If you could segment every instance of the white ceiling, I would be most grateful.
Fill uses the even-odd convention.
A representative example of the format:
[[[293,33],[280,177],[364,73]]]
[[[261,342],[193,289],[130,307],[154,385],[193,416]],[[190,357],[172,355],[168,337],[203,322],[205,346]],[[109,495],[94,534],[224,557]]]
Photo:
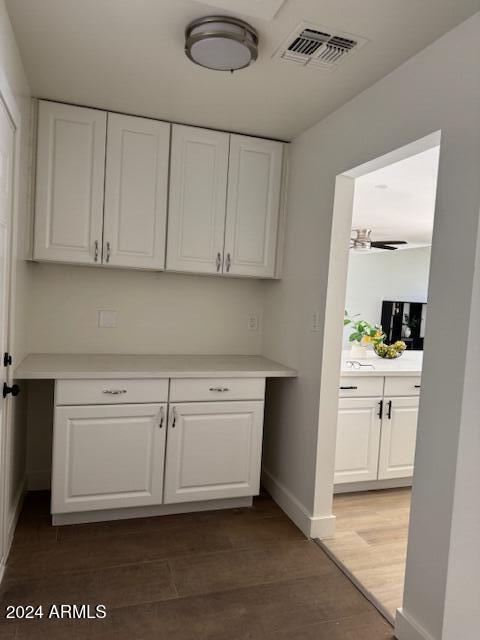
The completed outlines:
[[[233,74],[203,69],[191,63],[183,52],[185,27],[191,20],[217,12],[232,13],[224,7],[242,6],[253,15],[273,15],[276,0],[212,0],[208,5],[192,0],[6,0],[7,5],[33,92],[36,96],[217,128],[286,139],[291,139],[391,71],[404,61],[479,9],[480,0],[286,0],[272,21],[237,13],[258,29],[260,40],[259,58],[252,66]],[[272,59],[273,53],[288,34],[303,20],[364,37],[371,41],[334,72],[301,67]]]
[[[352,223],[352,228],[371,228],[373,240],[405,240],[409,243],[399,249],[410,249],[430,245],[432,238],[440,146],[433,148],[377,170],[356,179]],[[358,252],[366,255],[371,252]]]

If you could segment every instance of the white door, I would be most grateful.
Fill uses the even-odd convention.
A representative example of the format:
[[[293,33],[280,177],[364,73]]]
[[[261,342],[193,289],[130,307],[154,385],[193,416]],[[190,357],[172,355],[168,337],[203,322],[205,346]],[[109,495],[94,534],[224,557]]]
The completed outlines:
[[[13,197],[13,179],[15,139],[15,129],[0,95],[0,356],[3,361],[3,354],[8,351],[9,305],[10,259],[10,232]],[[5,444],[7,423],[6,402],[2,393],[4,385],[9,383],[7,369],[0,361],[0,562],[3,558],[5,539],[4,522],[6,470]]]
[[[170,405],[166,461],[164,503],[190,502],[194,501],[255,495],[259,492],[263,418],[263,402],[239,401],[237,402],[215,402],[183,403]]]
[[[379,449],[381,424],[380,407],[381,398],[340,398],[338,416],[334,482],[337,484],[373,480],[377,479]]]
[[[230,145],[224,267],[224,272],[230,275],[265,277],[274,277],[275,266],[282,172],[283,144],[275,141],[259,139],[244,136],[232,135]]]
[[[170,124],[149,119],[108,113],[105,191],[103,262],[112,266],[117,266],[159,270],[164,269],[165,257],[166,220],[170,134]]]
[[[173,125],[172,134],[167,251],[167,269],[171,270],[213,274],[221,272],[223,257],[229,138],[229,134],[192,127]]]
[[[166,429],[166,404],[130,405],[59,406],[55,409],[52,477],[52,513],[60,513],[162,504],[162,498]]]
[[[381,443],[379,461],[379,479],[401,478],[413,476],[419,401],[419,397],[397,397],[386,399],[382,424]]]
[[[39,106],[36,190],[34,258],[40,260],[93,264],[101,260],[104,191],[104,175],[106,128],[106,112],[97,110],[41,101]]]

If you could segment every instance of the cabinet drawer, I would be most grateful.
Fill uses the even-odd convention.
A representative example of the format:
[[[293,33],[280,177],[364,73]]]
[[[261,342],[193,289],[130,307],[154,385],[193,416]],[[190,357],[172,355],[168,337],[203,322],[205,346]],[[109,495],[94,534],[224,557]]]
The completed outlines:
[[[383,389],[384,377],[356,376],[345,376],[340,379],[339,397],[374,397],[383,395]]]
[[[56,384],[56,405],[107,404],[134,403],[153,403],[166,402],[168,398],[168,379],[86,379],[82,380],[58,380]]]
[[[407,376],[403,377],[385,377],[385,396],[415,396],[420,394],[421,376]]]
[[[234,400],[263,400],[265,391],[265,378],[197,378],[195,379],[171,379],[170,398],[170,402],[191,401]]]

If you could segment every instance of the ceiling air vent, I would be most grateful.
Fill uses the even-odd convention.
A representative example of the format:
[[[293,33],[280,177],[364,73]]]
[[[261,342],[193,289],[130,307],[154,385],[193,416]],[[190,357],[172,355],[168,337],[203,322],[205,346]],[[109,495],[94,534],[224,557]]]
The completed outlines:
[[[299,65],[332,70],[341,64],[344,60],[362,47],[368,41],[364,38],[308,24],[303,22],[286,39],[272,57],[287,62],[295,63]]]

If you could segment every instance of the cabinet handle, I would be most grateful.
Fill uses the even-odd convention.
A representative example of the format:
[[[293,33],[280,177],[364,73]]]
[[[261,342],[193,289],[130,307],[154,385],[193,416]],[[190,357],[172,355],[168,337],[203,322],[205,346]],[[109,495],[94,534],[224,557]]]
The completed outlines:
[[[387,417],[390,421],[391,418],[392,407],[392,403],[391,399],[388,403],[388,408]]]
[[[161,429],[163,428],[165,413],[163,406],[162,408],[161,406],[160,411],[160,421],[159,428]]]
[[[383,400],[380,400],[379,403],[379,411],[378,415],[379,419],[382,419],[383,417]]]
[[[172,422],[171,427],[172,429],[175,428],[176,424],[176,420],[177,416],[176,411],[176,407],[173,407],[172,412]]]
[[[107,241],[106,246],[106,263],[109,263],[110,260],[111,252],[110,242]]]
[[[230,390],[228,387],[210,387],[209,390],[213,392],[226,392]]]
[[[227,273],[230,271],[231,263],[231,257],[230,253],[227,253],[226,264],[226,271]]]
[[[94,261],[97,262],[98,262],[99,252],[99,245],[98,240],[95,240],[94,245]]]
[[[127,389],[105,389],[101,392],[104,394],[115,395],[120,395],[125,394],[127,393]]]
[[[218,252],[216,258],[216,269],[217,273],[220,272],[221,265],[222,261],[221,254],[222,253]]]
[[[414,385],[414,388],[421,388],[421,385]]]
[[[340,389],[343,390],[357,390],[358,388],[358,386],[340,386]]]

